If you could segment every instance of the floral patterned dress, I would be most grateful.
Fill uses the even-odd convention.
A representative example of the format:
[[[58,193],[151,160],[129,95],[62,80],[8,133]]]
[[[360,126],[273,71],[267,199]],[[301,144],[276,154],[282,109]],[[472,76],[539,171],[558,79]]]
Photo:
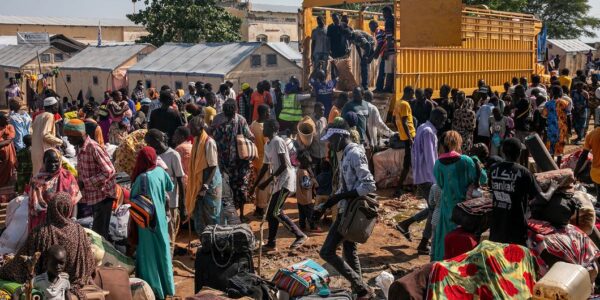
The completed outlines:
[[[454,113],[454,117],[452,125],[452,129],[458,132],[461,136],[463,140],[462,149],[462,153],[467,153],[472,148],[473,144],[473,134],[476,127],[476,115],[474,111],[470,108],[469,108],[467,103],[458,109]],[[472,99],[471,101],[471,107],[472,105]]]
[[[568,131],[567,122],[567,113],[569,105],[568,101],[562,99],[556,100],[552,99],[546,103],[542,111],[542,117],[546,119],[546,146],[551,155],[556,156],[561,156],[564,152],[564,148],[566,143]]]
[[[250,176],[250,161],[239,159],[237,152],[236,135],[242,134],[247,138],[254,140],[254,137],[245,119],[241,115],[237,114],[231,119],[227,118],[224,114],[219,114],[214,119],[212,125],[212,135],[217,143],[219,167],[221,171],[229,175],[229,183],[234,194],[234,199],[236,207],[240,207],[246,199],[247,195]]]

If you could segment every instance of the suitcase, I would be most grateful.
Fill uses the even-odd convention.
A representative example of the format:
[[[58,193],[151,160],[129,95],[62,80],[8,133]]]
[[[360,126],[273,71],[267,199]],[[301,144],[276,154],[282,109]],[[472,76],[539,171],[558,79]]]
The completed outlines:
[[[567,263],[558,261],[560,262],[555,263],[545,276],[535,284],[533,292],[533,300],[541,300],[562,299],[569,300],[588,299],[592,292],[592,287],[589,275],[587,270],[581,266]]]
[[[243,272],[254,273],[254,267],[251,252],[229,252],[225,251],[220,253],[214,253],[218,251],[208,251],[199,249],[196,255],[195,264],[195,277],[194,281],[196,294],[204,287],[208,287],[226,292],[228,285],[228,280],[237,274]]]
[[[235,252],[242,253],[253,251],[255,246],[255,239],[253,231],[248,224],[240,224],[236,225],[208,225],[202,233],[201,238],[202,245],[207,246],[202,248],[203,251],[207,251],[216,250],[220,252],[232,250]]]
[[[345,240],[358,243],[365,243],[371,235],[377,221],[379,204],[377,202],[377,195],[373,194],[369,194],[349,202],[343,215],[339,216],[341,218],[338,227],[338,232],[343,236]]]
[[[110,292],[105,298],[107,300],[132,300],[132,296],[129,281],[129,275],[126,269],[119,267],[103,267],[97,267],[94,276],[94,283],[103,290]]]
[[[559,169],[556,163],[552,158],[545,145],[541,139],[538,134],[533,134],[525,138],[525,144],[529,152],[532,156],[536,163],[538,169],[542,172],[557,170]]]
[[[325,297],[331,294],[328,285],[330,280],[329,277],[329,273],[321,265],[310,259],[308,259],[295,264],[287,268],[280,268],[273,277],[272,281],[278,289],[287,292],[290,297],[299,297],[314,294]]]
[[[493,202],[491,198],[475,198],[458,203],[454,208],[452,212],[451,221],[463,227],[464,230],[471,233],[478,234],[487,230],[490,226],[489,221],[490,220],[493,207]]]
[[[316,294],[304,296],[295,299],[300,300],[315,300],[322,299],[343,300],[352,300],[352,293],[348,291],[342,289],[338,289],[336,290],[332,290],[329,296],[325,297],[322,297]]]

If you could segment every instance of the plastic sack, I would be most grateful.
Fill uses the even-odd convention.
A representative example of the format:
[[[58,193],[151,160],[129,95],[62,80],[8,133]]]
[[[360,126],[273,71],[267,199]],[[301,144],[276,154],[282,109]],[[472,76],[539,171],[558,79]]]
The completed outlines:
[[[389,289],[391,285],[394,281],[394,276],[386,271],[382,271],[375,279],[375,282],[378,287],[382,290],[386,299],[388,299],[388,295]]]
[[[373,154],[374,173],[374,177],[377,187],[382,189],[396,187],[398,186],[403,165],[405,149],[387,149],[387,150]],[[413,181],[412,176],[412,172],[409,171],[406,179],[403,184],[406,185],[412,185]]]
[[[133,273],[135,269],[135,261],[118,251],[114,246],[104,239],[100,235],[93,231],[88,229],[84,229],[89,240],[91,245],[91,249],[98,267],[99,266],[121,267],[127,270],[129,274]]]
[[[20,248],[21,248],[27,239],[28,235],[28,219],[29,197],[25,195],[21,195],[10,201],[7,208],[6,223],[6,228],[0,237],[0,255],[3,255],[16,252]]]
[[[112,214],[110,221],[109,230],[109,234],[110,238],[114,241],[120,241],[128,238],[128,229],[130,214],[129,209],[131,205],[127,204],[123,204],[118,207]]]

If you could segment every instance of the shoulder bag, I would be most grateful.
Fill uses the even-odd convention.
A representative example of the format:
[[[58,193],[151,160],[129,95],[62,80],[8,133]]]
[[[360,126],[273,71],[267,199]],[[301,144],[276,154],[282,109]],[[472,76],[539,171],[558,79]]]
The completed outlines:
[[[242,129],[239,123],[237,115],[234,120],[237,134],[236,135],[236,144],[238,157],[243,160],[252,161],[258,157],[258,151],[256,145],[242,133]]]
[[[155,219],[156,210],[155,206],[148,192],[148,179],[146,174],[141,174],[142,178],[141,189],[141,193],[131,198],[130,203],[131,201],[130,213],[131,219],[136,223],[138,227],[146,229],[154,229],[156,225],[156,217]]]

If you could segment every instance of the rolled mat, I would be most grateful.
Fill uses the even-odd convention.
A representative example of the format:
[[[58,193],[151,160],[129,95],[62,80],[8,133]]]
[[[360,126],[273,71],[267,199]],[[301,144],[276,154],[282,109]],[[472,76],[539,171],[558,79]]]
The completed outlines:
[[[572,169],[561,169],[557,170],[550,171],[537,173],[534,176],[540,187],[542,191],[546,191],[550,186],[552,179],[558,183],[562,183],[562,185],[558,187],[562,189],[570,188],[571,184],[575,182],[574,174]]]
[[[538,169],[542,172],[557,170],[559,169],[557,165],[548,151],[543,142],[537,133],[529,136],[525,138],[525,144],[529,152],[532,156],[536,164]]]

